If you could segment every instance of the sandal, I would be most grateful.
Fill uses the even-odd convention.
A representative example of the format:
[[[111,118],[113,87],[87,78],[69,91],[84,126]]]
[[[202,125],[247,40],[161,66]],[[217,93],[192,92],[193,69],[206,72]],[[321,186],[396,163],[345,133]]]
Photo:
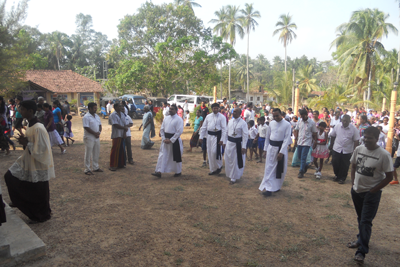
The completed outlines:
[[[103,172],[103,170],[99,168],[99,169],[92,171],[95,172]]]
[[[365,257],[360,253],[359,253],[355,255],[354,260],[355,261],[358,263],[363,264],[364,262]]]
[[[361,245],[357,242],[359,241],[351,241],[353,242],[349,242],[347,245],[348,248],[357,248]]]
[[[95,175],[90,171],[86,171],[85,174],[86,175]]]

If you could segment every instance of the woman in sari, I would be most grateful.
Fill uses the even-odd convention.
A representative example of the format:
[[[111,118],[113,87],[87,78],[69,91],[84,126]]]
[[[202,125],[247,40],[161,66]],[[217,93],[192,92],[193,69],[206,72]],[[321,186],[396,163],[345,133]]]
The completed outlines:
[[[143,126],[143,132],[141,144],[141,148],[144,149],[151,149],[151,148],[154,144],[154,142],[150,140],[150,136],[152,139],[155,135],[155,129],[153,117],[151,110],[150,112],[150,107],[146,105],[144,108],[145,115],[144,113],[142,124],[139,128],[140,131],[142,126]]]
[[[201,115],[201,111],[199,108],[196,113],[196,117],[194,123],[194,132],[190,141],[190,149],[186,152],[192,152],[192,148],[194,147],[198,147],[199,135],[199,131],[203,123],[203,118]]]

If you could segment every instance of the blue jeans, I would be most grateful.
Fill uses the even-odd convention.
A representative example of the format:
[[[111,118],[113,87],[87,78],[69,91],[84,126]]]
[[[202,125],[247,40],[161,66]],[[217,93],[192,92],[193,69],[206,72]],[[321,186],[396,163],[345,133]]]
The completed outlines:
[[[304,174],[306,172],[306,168],[307,164],[306,162],[308,154],[310,147],[311,146],[297,146],[298,153],[298,157],[300,158],[301,165],[300,163],[300,172]]]
[[[365,257],[369,250],[369,241],[371,236],[372,226],[372,221],[375,217],[378,210],[379,205],[381,197],[382,191],[379,191],[375,193],[366,192],[362,193],[358,193],[351,189],[352,198],[357,215],[358,224],[359,232],[357,236],[359,245],[356,255],[360,253]]]

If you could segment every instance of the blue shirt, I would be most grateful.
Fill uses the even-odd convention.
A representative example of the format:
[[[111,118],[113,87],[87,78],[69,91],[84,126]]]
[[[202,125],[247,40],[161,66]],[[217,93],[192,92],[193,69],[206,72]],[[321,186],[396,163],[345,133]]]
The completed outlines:
[[[203,121],[203,117],[201,115],[198,119],[196,116],[194,124],[194,132],[196,132],[200,126],[201,121]]]
[[[60,122],[57,112],[58,114],[59,112],[61,117],[62,115],[61,110],[58,106],[57,108],[53,110],[54,123],[56,123]]]

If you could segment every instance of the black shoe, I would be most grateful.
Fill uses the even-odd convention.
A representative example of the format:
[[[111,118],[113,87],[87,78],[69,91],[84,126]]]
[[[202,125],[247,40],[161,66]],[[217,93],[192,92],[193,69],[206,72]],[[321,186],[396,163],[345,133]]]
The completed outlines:
[[[300,178],[304,178],[304,174],[301,172],[299,172],[297,177]]]
[[[152,173],[151,175],[161,178],[161,173],[159,172],[154,172],[156,173]]]
[[[336,182],[338,181],[338,177],[336,175],[332,180]]]
[[[338,184],[345,184],[345,180],[338,180]]]
[[[212,172],[210,172],[209,175],[215,175],[219,173],[216,171]]]
[[[178,177],[182,175],[181,173],[176,173],[175,172],[174,177]]]
[[[206,161],[205,163],[204,161],[202,167],[207,167]]]
[[[11,201],[8,205],[12,208],[16,208],[18,206],[14,205]]]
[[[220,168],[215,171],[217,175],[218,174],[221,172],[222,168],[223,167]]]
[[[266,191],[262,193],[263,195],[267,197],[272,196],[272,192],[268,191]]]
[[[307,173],[308,168],[310,168],[310,165],[306,165],[304,173]]]

